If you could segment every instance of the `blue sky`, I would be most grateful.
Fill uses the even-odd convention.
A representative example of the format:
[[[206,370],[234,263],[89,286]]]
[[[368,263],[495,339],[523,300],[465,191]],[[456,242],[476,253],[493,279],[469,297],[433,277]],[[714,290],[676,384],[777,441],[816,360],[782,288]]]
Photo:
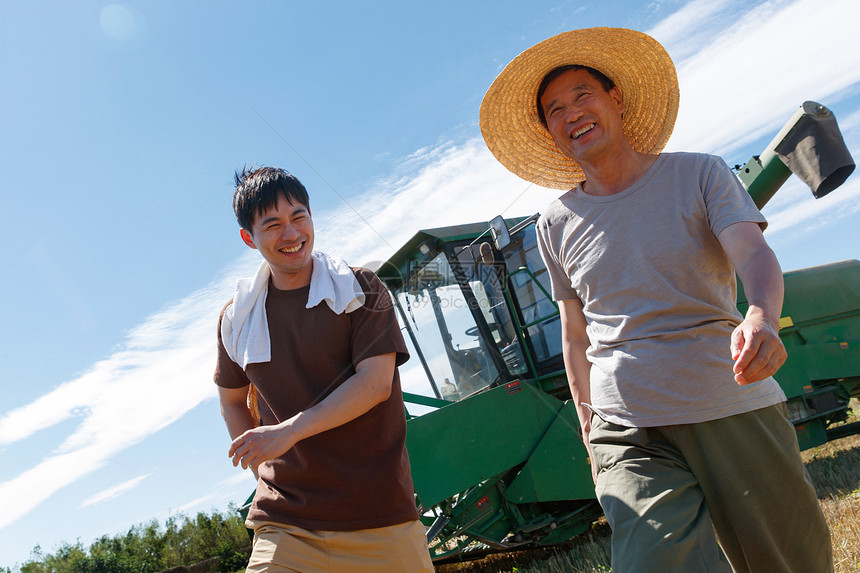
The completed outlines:
[[[235,278],[250,273],[259,259],[241,243],[230,206],[233,172],[246,163],[281,165],[296,174],[309,187],[318,247],[360,265],[387,257],[418,229],[537,212],[559,193],[524,183],[496,163],[481,141],[476,117],[483,93],[503,66],[522,50],[556,33],[580,27],[621,26],[649,32],[664,44],[678,66],[682,108],[668,149],[716,152],[735,165],[760,152],[804,100],[818,100],[834,111],[854,157],[860,156],[860,43],[855,30],[860,8],[853,0],[588,2],[584,1],[354,2],[6,2],[0,5],[0,149],[4,273],[0,286],[4,324],[0,339],[0,567],[25,562],[35,544],[50,552],[60,544],[123,532],[133,524],[182,512],[193,514],[245,500],[253,479],[228,464],[228,441],[211,382],[217,312],[230,296]],[[766,234],[786,271],[860,256],[860,180],[856,174],[841,188],[819,202],[793,177],[764,211],[772,225]],[[404,368],[404,380],[415,389],[421,378],[414,360]]]

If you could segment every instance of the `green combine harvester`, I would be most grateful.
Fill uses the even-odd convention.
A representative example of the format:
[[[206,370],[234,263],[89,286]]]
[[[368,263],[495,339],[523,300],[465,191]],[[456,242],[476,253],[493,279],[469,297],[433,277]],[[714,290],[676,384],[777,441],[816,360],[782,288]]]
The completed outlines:
[[[434,563],[466,559],[491,552],[561,543],[586,530],[602,512],[595,498],[587,454],[578,433],[578,423],[563,368],[559,313],[549,293],[549,278],[537,249],[534,216],[420,231],[376,271],[392,295],[405,330],[426,375],[427,391],[403,393],[408,414],[407,441],[416,493]],[[848,418],[850,397],[860,395],[860,261],[849,261],[785,273],[785,299],[780,333],[789,355],[776,377],[784,389],[802,450],[860,431],[858,424],[838,424]],[[807,101],[760,156],[735,169],[760,209],[792,173],[787,164],[798,165],[795,150],[829,153],[828,158],[800,159],[799,173],[819,198],[840,186],[855,168],[829,109]],[[739,285],[738,308],[744,313],[746,300]],[[826,171],[810,178],[809,163]]]

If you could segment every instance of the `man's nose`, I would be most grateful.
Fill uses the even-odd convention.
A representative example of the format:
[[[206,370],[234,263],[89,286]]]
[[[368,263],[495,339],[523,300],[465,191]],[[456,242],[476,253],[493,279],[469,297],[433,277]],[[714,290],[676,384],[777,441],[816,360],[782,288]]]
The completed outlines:
[[[287,240],[291,240],[296,238],[300,235],[300,231],[291,223],[288,223],[283,226],[282,233],[282,238]]]
[[[565,121],[568,123],[573,123],[577,122],[581,118],[583,114],[583,110],[577,106],[568,106],[565,110]]]

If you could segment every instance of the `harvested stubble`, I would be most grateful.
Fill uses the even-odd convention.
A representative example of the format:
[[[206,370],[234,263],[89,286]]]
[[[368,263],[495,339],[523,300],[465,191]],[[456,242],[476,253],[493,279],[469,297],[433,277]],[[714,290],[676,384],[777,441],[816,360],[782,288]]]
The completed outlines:
[[[837,440],[801,453],[810,475],[817,489],[822,509],[831,531],[836,573],[860,573],[860,436],[855,435]],[[856,422],[860,417],[860,403],[856,400],[852,400],[854,415],[847,423]]]

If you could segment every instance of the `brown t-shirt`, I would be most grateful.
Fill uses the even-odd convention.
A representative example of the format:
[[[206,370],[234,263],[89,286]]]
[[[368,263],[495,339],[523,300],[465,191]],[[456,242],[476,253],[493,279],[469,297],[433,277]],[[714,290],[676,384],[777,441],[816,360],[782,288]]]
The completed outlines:
[[[389,526],[418,519],[408,457],[405,447],[405,415],[398,372],[395,368],[391,397],[350,422],[301,441],[284,455],[259,466],[260,481],[248,519],[294,525],[308,529],[346,531]],[[355,365],[366,358],[396,352],[398,367],[408,359],[408,352],[397,323],[390,297],[379,279],[367,269],[353,269],[366,297],[364,306],[350,313],[334,314],[324,302],[311,309],[306,309],[309,287],[281,292],[269,283],[266,308],[272,351],[271,362],[249,364],[245,373],[227,354],[219,333],[215,383],[223,387],[240,388],[253,382],[259,393],[262,424],[276,424],[320,402],[355,372]]]

